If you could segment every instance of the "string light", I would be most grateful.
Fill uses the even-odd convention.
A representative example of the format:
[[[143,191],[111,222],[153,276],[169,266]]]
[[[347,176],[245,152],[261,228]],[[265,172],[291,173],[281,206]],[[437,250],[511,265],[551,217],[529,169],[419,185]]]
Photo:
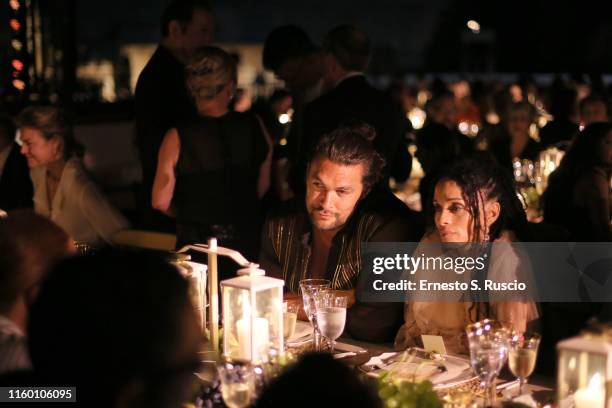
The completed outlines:
[[[24,67],[24,66],[23,62],[17,59],[15,59],[12,61],[12,65],[14,69],[18,71],[22,71]]]
[[[14,13],[13,17],[8,20],[9,26],[12,31],[11,36],[11,51],[13,55],[10,60],[12,69],[11,76],[12,78],[11,83],[14,88],[22,93],[26,88],[26,83],[22,75],[26,70],[26,65],[21,55],[20,55],[23,51],[24,46],[21,38],[23,34],[24,23],[20,16],[21,14],[22,5],[20,0],[9,0],[9,5]]]
[[[25,88],[25,82],[19,79],[16,79],[12,81],[13,86],[17,89],[21,91],[23,91]]]
[[[19,31],[21,27],[21,26],[20,22],[16,19],[11,19],[9,22],[9,26],[15,31]]]
[[[280,115],[278,119],[281,124],[287,124],[290,120],[290,118],[288,114],[284,113]]]
[[[13,48],[14,49],[19,52],[22,49],[23,45],[21,41],[17,39],[13,39],[12,41],[11,39],[11,45]]]
[[[466,25],[474,34],[478,34],[480,31],[480,25],[477,21],[473,20],[469,20]]]

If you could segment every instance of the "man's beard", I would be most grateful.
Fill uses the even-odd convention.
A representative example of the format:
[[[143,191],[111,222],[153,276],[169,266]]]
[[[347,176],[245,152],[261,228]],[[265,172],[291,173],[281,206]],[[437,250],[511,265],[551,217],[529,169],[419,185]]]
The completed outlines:
[[[324,220],[318,220],[315,218],[316,214],[323,211],[320,209],[312,209],[309,213],[311,224],[317,228],[323,231],[327,231],[339,229],[343,224],[339,219],[338,214],[333,212],[326,212],[326,215],[330,215]]]

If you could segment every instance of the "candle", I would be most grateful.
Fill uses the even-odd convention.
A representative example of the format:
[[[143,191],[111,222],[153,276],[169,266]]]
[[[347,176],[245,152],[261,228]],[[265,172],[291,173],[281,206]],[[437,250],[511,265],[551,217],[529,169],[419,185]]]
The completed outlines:
[[[210,331],[210,340],[214,351],[218,351],[219,347],[219,315],[218,292],[218,281],[217,258],[217,242],[216,238],[209,238],[209,244],[208,265],[209,269],[208,280],[208,285],[210,293],[209,313]]]
[[[602,386],[599,373],[595,373],[591,379],[587,388],[579,388],[574,394],[574,400],[576,408],[603,408],[605,405],[605,393]]]
[[[251,329],[250,325],[251,321],[248,319],[241,319],[237,321],[237,328],[239,348],[239,358],[247,360],[258,361],[260,360],[262,355],[267,353],[269,341],[269,323],[267,319],[263,318],[254,318],[253,342],[254,348],[252,355],[251,352]]]

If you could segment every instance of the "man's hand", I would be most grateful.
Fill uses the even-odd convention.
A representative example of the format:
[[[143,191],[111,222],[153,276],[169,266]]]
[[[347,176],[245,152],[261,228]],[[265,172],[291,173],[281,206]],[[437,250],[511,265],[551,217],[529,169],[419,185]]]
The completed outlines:
[[[301,295],[292,293],[284,293],[284,300],[287,301],[294,302],[299,304],[298,309],[298,319],[304,321],[309,321],[309,320],[304,310],[303,299]],[[351,307],[356,303],[355,296],[355,289],[348,290],[337,290],[333,292],[338,295],[347,296],[347,308]]]
[[[355,293],[355,289],[352,289],[348,290],[341,290],[333,291],[337,294],[340,295],[347,296],[348,300],[347,301],[347,308],[351,308],[355,303],[356,302]]]

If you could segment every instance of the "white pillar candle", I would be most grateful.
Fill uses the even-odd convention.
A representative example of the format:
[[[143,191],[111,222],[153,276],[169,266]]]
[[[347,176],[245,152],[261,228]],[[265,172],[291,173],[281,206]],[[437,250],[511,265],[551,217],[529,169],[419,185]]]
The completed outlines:
[[[576,408],[604,408],[605,404],[605,393],[601,383],[600,376],[597,372],[591,379],[587,388],[579,388],[574,394],[574,400]]]
[[[252,354],[251,351],[251,336],[250,319],[241,319],[237,321],[237,329],[239,348],[239,358],[247,360],[257,361],[267,352],[269,340],[269,324],[266,318],[254,318],[254,325],[253,333],[254,339],[254,349]]]

